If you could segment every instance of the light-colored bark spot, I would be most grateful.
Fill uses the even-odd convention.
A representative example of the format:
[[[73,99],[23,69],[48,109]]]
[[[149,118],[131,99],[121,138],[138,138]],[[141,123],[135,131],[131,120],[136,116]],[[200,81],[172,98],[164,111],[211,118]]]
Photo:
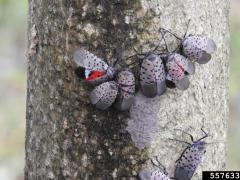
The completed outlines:
[[[31,55],[36,54],[37,50],[37,47],[39,40],[37,36],[37,34],[36,25],[34,24],[31,29],[30,32],[31,39],[30,40],[30,44],[28,52],[28,55]]]
[[[118,169],[115,168],[112,174],[113,178],[117,178],[117,175]]]
[[[82,161],[82,165],[83,167],[87,167],[88,163],[88,158],[86,153],[85,152],[82,156],[81,161]]]

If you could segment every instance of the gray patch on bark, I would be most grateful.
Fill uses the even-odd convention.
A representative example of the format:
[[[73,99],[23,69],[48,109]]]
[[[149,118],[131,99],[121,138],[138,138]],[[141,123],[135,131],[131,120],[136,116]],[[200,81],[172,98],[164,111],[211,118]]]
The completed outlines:
[[[158,126],[158,121],[159,121],[157,113],[158,113],[158,109],[157,106],[149,106],[149,102],[155,100],[150,98],[147,98],[140,92],[136,95],[134,103],[131,108],[130,111],[130,117],[128,120],[128,125],[126,129],[129,132],[134,143],[139,149],[142,149],[146,147],[150,147],[151,143],[158,132],[159,131]]]

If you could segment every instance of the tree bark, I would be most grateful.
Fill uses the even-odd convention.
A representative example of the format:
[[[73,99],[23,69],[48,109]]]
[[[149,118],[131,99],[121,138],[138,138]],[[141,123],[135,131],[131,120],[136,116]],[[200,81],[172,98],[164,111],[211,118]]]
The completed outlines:
[[[205,130],[211,135],[206,141],[214,143],[208,145],[206,154],[193,179],[201,179],[201,170],[225,170],[225,147],[226,129],[228,117],[228,91],[229,29],[228,25],[229,1],[209,0],[194,1],[190,0],[115,0],[111,1],[97,0],[54,0],[50,1],[44,0],[29,0],[29,26],[28,37],[29,41],[28,74],[27,108],[26,153],[25,179],[107,179],[135,179],[138,171],[144,167],[151,167],[149,159],[157,155],[172,177],[173,175],[175,161],[179,157],[185,146],[167,139],[169,138],[188,139],[173,129],[179,128],[191,132],[195,138],[201,137],[200,127],[204,126]],[[95,109],[89,102],[88,93],[91,89],[80,82],[74,73],[74,65],[72,61],[72,53],[75,48],[82,47],[94,53],[100,57],[113,61],[117,58],[130,55],[134,52],[133,47],[139,48],[141,44],[148,42],[156,43],[160,35],[158,31],[159,26],[170,29],[180,35],[184,34],[188,19],[191,19],[189,34],[202,34],[211,38],[216,42],[218,49],[209,63],[205,65],[196,65],[197,70],[195,75],[190,77],[191,84],[189,89],[183,92],[176,89],[168,89],[164,95],[151,99],[146,99],[146,107],[158,120],[158,133],[149,147],[142,150],[137,148],[126,129],[129,120],[128,113],[121,113],[113,109],[102,111]]]

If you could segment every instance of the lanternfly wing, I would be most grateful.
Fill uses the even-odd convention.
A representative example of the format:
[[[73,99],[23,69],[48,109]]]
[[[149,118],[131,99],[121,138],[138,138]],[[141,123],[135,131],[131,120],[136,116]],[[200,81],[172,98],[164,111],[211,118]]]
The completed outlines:
[[[79,66],[86,68],[87,70],[96,71],[103,71],[107,70],[108,66],[104,61],[88,51],[83,49],[76,49],[73,54],[73,59],[75,63]]]
[[[178,180],[190,180],[192,177],[197,168],[201,161],[203,156],[205,153],[205,142],[201,141],[199,141],[192,144],[192,145],[186,148],[177,162],[175,172],[175,178]]]
[[[98,108],[102,110],[104,110],[111,106],[114,102],[117,96],[118,92],[118,88],[117,84],[113,81],[109,81],[101,84],[94,89],[90,94],[90,99],[91,103],[97,107]]]
[[[170,180],[170,178],[165,174],[160,171],[157,170],[153,171],[152,171],[148,169],[145,169],[141,170],[138,174],[138,179],[141,180]]]
[[[170,178],[165,174],[160,171],[156,170],[158,171],[153,171],[151,174],[152,179],[155,180],[170,180]]]
[[[217,48],[215,42],[211,39],[197,35],[192,35],[194,36],[190,36],[184,39],[182,44],[183,46],[183,51],[186,56],[190,59],[194,61],[196,61],[200,64],[204,64],[208,62],[211,58],[211,54],[216,51]]]
[[[119,91],[118,96],[116,101],[115,106],[118,110],[124,111],[129,109],[130,108],[132,104],[134,99],[135,87],[135,79],[134,75],[131,71],[127,70],[122,70],[124,71],[120,71],[117,76],[117,83],[119,86]]]
[[[194,63],[189,60],[183,56],[179,54],[175,53],[173,54],[174,56],[174,60],[177,64],[177,65],[182,67],[184,70],[186,72],[191,75],[193,75],[195,72],[195,67]]]
[[[111,79],[109,75],[108,76],[107,72],[103,72],[105,73],[101,76],[96,77],[89,79],[91,78],[85,79],[85,81],[84,82],[91,85],[95,86],[107,81],[110,79]]]
[[[188,78],[185,74],[185,68],[188,68],[188,63],[186,61],[182,61],[183,59],[184,58],[175,58],[179,56],[177,54],[173,54],[169,56],[167,64],[166,64],[168,72],[167,76],[167,80],[174,82],[177,88],[181,90],[184,90],[188,88],[190,83]],[[179,59],[180,59],[182,60],[180,61],[179,61]]]
[[[184,76],[184,71],[173,61],[168,61],[166,65],[168,70],[168,74],[167,79],[172,81],[175,82],[181,80]]]
[[[73,54],[73,58],[75,63],[80,67],[84,68],[82,71],[81,75],[85,75],[85,81],[84,82],[91,85],[98,85],[103,82],[105,82],[113,78],[115,71],[112,67],[110,67],[101,59],[97,57],[88,51],[83,49],[76,49]],[[80,78],[83,78],[84,76],[80,76]]]
[[[160,95],[164,93],[166,89],[166,75],[162,59],[161,60],[160,56],[153,54],[150,55],[144,59],[141,65],[140,76],[140,81],[141,87],[143,94],[147,97],[155,97],[156,95]]]
[[[190,83],[190,82],[187,76],[184,77],[184,78],[180,80],[175,83],[177,88],[181,90],[185,90],[189,87]]]

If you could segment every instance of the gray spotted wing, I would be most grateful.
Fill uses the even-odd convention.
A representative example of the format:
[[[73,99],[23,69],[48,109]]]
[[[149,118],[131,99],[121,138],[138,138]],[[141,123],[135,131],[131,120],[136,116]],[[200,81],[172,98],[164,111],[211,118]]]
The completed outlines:
[[[90,99],[91,103],[97,107],[98,108],[102,110],[104,110],[111,106],[114,102],[117,96],[118,90],[117,84],[115,82],[111,81],[110,82],[106,82],[101,84],[94,89],[90,94]]]
[[[134,75],[131,71],[127,70],[122,70],[124,71],[120,71],[117,76],[117,83],[119,86],[119,92],[116,101],[114,105],[117,109],[123,111],[128,110],[131,106],[134,100],[135,86],[135,79]]]
[[[160,171],[156,170],[157,171],[153,171],[151,174],[151,176],[152,180],[170,180],[170,179],[167,175]]]
[[[157,170],[153,171],[152,171],[148,169],[145,169],[141,170],[138,174],[138,179],[141,180],[170,180],[170,178],[165,174],[160,171]]]
[[[197,168],[200,163],[205,152],[205,148],[200,148],[194,144],[186,149],[185,150],[180,158],[177,162],[175,172],[175,178],[178,180],[190,180],[192,177]]]
[[[89,70],[102,71],[103,71],[107,70],[108,66],[103,60],[95,56],[95,55],[84,49],[79,48],[79,49],[74,50],[73,57],[74,62],[79,66],[83,67]]]
[[[162,59],[161,60],[160,56],[153,54],[151,54],[143,60],[141,67],[140,74],[140,82],[142,91],[145,96],[151,98],[157,96],[155,95],[160,95],[164,93],[166,89],[166,75]]]
[[[184,75],[184,70],[177,65],[174,61],[168,61],[166,65],[167,67],[168,72],[167,79],[173,81],[174,83],[182,79],[183,77],[184,79],[185,73]]]

